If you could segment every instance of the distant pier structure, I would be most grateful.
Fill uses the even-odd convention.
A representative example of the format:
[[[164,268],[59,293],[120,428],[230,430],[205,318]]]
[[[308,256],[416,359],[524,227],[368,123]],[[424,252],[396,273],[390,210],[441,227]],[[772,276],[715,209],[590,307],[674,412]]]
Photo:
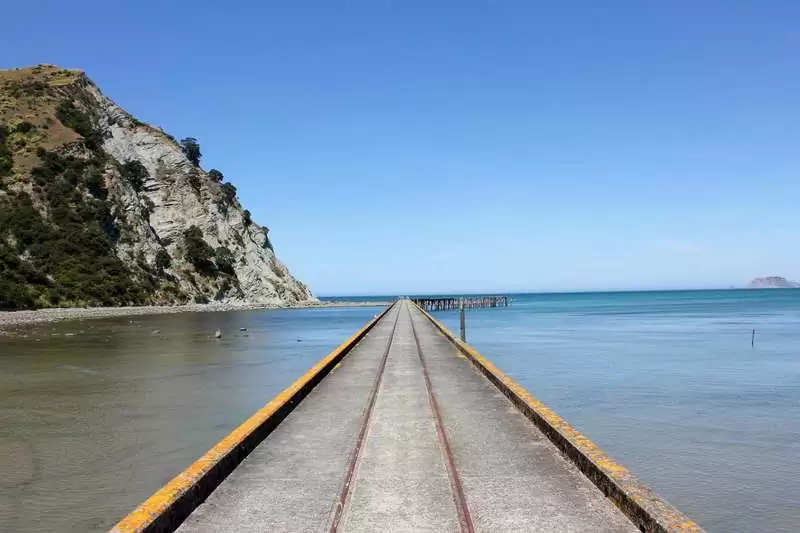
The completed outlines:
[[[511,299],[507,296],[468,296],[464,297],[422,297],[410,298],[414,303],[428,312],[439,311],[457,310],[463,305],[464,309],[509,307]]]

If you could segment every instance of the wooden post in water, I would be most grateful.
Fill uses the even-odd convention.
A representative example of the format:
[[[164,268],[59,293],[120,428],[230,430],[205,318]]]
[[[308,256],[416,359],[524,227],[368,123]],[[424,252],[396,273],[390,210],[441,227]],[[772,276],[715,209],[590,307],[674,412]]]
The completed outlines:
[[[460,337],[462,342],[466,342],[465,323],[465,317],[464,304],[463,299],[459,301],[460,317]]]
[[[752,331],[751,343],[751,347],[754,347],[754,340],[756,331],[755,328]]]

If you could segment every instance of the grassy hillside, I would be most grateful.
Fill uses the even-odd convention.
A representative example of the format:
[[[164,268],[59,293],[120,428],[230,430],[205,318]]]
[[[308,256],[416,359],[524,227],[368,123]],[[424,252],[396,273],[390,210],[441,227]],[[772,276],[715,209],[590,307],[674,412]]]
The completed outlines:
[[[143,123],[110,100],[81,72],[43,64],[32,68],[0,71],[0,310],[58,306],[108,306],[220,301],[255,301],[279,305],[314,299],[309,288],[294,278],[276,258],[265,227],[257,224],[239,202],[236,187],[217,169],[203,170],[200,164],[202,155],[198,141],[190,136],[179,141],[158,128]]]
[[[148,302],[155,286],[155,277],[145,270],[134,272],[123,264],[114,253],[113,244],[119,236],[119,230],[112,215],[105,183],[106,174],[116,171],[115,165],[100,148],[102,133],[94,128],[91,103],[81,99],[80,85],[88,82],[81,72],[42,66],[34,68],[0,72],[0,309],[17,309],[47,306],[116,305],[139,304]]]

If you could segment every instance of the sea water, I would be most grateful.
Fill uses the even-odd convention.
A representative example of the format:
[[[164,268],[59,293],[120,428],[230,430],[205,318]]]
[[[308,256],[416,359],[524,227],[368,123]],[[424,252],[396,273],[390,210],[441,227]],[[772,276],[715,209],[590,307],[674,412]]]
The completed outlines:
[[[656,491],[711,532],[800,532],[800,290],[756,290],[513,295],[510,309],[467,310],[467,340]],[[25,533],[38,531],[101,532],[106,530],[375,315],[377,307],[217,313],[196,313],[62,323],[25,329],[26,337],[0,337],[0,531]],[[458,313],[435,313],[457,333]],[[224,332],[221,341],[213,338],[217,328]],[[367,297],[362,300],[386,300],[390,297]]]
[[[339,308],[158,315],[58,323],[25,329],[13,337],[0,337],[0,533],[68,532],[73,533],[98,533],[106,531],[317,362],[379,312],[378,308]],[[216,329],[222,330],[223,339],[215,339]]]
[[[800,532],[800,290],[727,290],[717,291],[635,292],[513,295],[511,308],[466,311],[467,341],[632,472],[663,497],[712,532]],[[435,313],[457,335],[459,326],[457,312]]]

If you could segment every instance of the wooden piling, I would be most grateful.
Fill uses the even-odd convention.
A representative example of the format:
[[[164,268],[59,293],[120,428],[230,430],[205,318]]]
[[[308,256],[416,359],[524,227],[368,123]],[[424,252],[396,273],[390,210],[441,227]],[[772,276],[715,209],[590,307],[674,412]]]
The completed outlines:
[[[459,310],[463,307],[465,309],[490,308],[502,308],[510,306],[510,300],[508,296],[468,296],[466,297],[422,297],[410,298],[413,302],[428,312]]]
[[[465,324],[465,320],[464,303],[462,299],[459,306],[460,312],[460,337],[462,342],[466,342]]]

